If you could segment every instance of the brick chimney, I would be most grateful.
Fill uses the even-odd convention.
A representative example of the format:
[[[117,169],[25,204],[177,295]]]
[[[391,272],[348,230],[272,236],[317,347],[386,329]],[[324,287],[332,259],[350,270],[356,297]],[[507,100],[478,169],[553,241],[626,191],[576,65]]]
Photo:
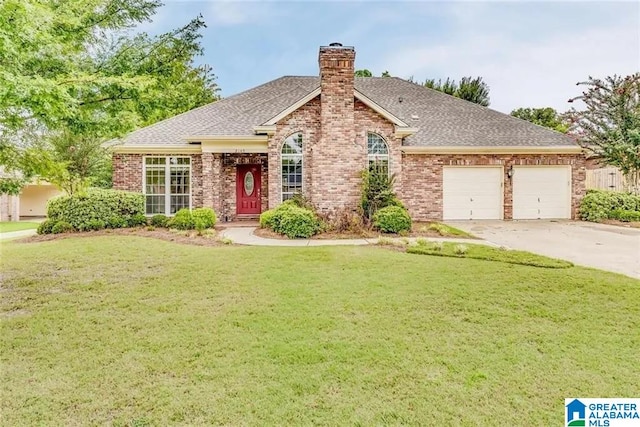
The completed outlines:
[[[327,211],[335,207],[356,208],[359,198],[360,179],[358,174],[364,167],[364,157],[360,156],[354,144],[356,134],[354,115],[354,73],[355,51],[353,47],[346,47],[339,43],[333,43],[328,46],[320,47],[319,54],[320,82],[321,91],[320,136],[318,143],[314,144],[313,153],[313,191],[312,198],[320,210]]]

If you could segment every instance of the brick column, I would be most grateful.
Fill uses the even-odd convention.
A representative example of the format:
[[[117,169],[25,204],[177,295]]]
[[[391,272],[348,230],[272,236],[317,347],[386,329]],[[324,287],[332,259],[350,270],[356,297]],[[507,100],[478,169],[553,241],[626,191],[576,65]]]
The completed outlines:
[[[203,153],[202,156],[202,203],[203,207],[211,208],[215,210],[213,203],[213,174],[212,170],[213,166],[213,153]]]

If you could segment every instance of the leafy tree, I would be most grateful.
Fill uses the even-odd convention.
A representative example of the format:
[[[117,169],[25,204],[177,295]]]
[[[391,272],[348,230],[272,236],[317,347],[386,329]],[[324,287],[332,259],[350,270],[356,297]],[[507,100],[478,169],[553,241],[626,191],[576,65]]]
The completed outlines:
[[[395,180],[395,176],[389,175],[386,165],[380,164],[373,164],[362,172],[363,184],[362,190],[361,205],[362,211],[366,222],[371,222],[376,211],[387,206],[401,206],[401,202],[397,199],[393,188]]]
[[[591,77],[586,81],[577,84],[586,87],[580,96],[570,99],[569,103],[580,99],[584,104],[584,108],[580,110],[572,109],[569,113],[571,119],[570,134],[575,136],[579,144],[606,164],[618,167],[622,172],[630,188],[636,192],[640,191],[640,72],[624,77],[615,75],[600,79]]]
[[[458,84],[454,79],[447,78],[446,80],[438,79],[437,81],[434,79],[427,79],[423,84],[423,86],[440,91],[447,94],[484,106],[488,106],[490,101],[489,94],[489,86],[479,77],[474,78],[470,77],[462,77]]]
[[[145,34],[131,35],[130,28],[153,17],[161,3],[157,0],[76,0],[72,2],[44,2],[37,0],[4,0],[0,5],[0,86],[4,90],[0,102],[0,163],[7,170],[20,170],[25,180],[36,174],[53,181],[61,178],[61,166],[70,176],[82,176],[89,169],[78,168],[78,153],[97,154],[100,142],[123,134],[139,126],[146,125],[217,99],[217,87],[209,68],[195,66],[192,59],[201,53],[200,31],[205,25],[200,16],[178,29],[153,38]],[[66,137],[68,146],[77,149],[72,156],[59,148]],[[97,163],[97,158],[83,160],[85,165]]]
[[[361,69],[363,70],[356,70],[354,74],[355,74],[356,77],[372,77],[373,75],[370,70],[366,69]]]
[[[555,130],[562,133],[566,133],[569,126],[565,118],[554,109],[549,107],[544,108],[520,108],[513,110],[510,114],[515,117],[522,119],[547,128]]]
[[[392,77],[389,71],[385,70],[386,71],[382,72],[381,77]]]

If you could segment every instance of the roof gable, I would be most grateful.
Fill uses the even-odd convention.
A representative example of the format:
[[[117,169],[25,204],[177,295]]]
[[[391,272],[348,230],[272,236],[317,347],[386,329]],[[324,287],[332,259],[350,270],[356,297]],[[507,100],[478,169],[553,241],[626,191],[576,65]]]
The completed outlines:
[[[421,147],[576,147],[575,143],[567,136],[508,115],[398,78],[386,77],[355,78],[354,96],[366,105],[396,125],[396,130],[403,129],[412,131],[398,134],[404,136],[403,145]],[[255,135],[256,131],[268,133],[268,128],[316,96],[320,86],[319,77],[285,76],[238,94],[184,113],[133,132],[121,140],[127,146],[166,146],[171,147],[187,145],[189,141],[196,142],[199,136],[213,136],[218,137]]]

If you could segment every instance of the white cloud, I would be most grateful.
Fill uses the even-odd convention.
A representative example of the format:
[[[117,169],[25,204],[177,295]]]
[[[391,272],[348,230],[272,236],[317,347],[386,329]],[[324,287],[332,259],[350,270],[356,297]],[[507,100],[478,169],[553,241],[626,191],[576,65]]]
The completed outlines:
[[[459,78],[465,75],[481,75],[490,86],[491,108],[506,112],[518,107],[535,107],[550,106],[561,111],[567,110],[571,106],[566,101],[570,98],[580,94],[580,88],[575,87],[576,82],[585,80],[588,76],[601,77],[614,74],[630,74],[640,70],[640,17],[628,17],[598,27],[590,26],[568,25],[545,34],[532,34],[528,37],[518,37],[512,32],[518,22],[507,22],[492,30],[492,20],[500,19],[455,8],[452,12],[455,22],[451,38],[439,41],[421,40],[401,47],[392,53],[379,57],[379,63],[383,68],[387,64],[393,74],[404,77],[414,76],[418,79],[429,77],[449,77]],[[481,31],[473,24],[473,20],[483,23]]]

